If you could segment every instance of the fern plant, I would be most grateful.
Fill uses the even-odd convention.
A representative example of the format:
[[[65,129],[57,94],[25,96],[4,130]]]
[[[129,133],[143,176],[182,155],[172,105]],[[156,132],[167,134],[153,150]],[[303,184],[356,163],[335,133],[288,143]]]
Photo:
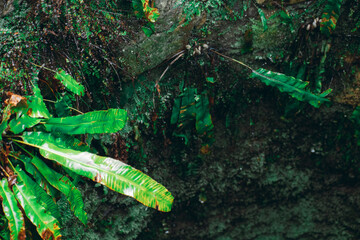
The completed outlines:
[[[171,210],[173,196],[165,187],[140,171],[115,159],[94,154],[90,147],[78,140],[74,135],[90,133],[114,133],[123,128],[127,119],[127,112],[122,109],[110,109],[102,111],[95,111],[75,116],[56,118],[51,115],[45,104],[39,88],[33,83],[33,95],[23,96],[8,92],[8,98],[5,102],[0,125],[0,146],[1,150],[0,161],[0,194],[4,214],[7,220],[8,230],[0,232],[3,239],[25,239],[25,233],[24,214],[35,226],[42,239],[61,239],[61,218],[56,203],[56,197],[59,191],[65,195],[75,216],[83,223],[87,224],[87,215],[85,211],[81,193],[70,179],[61,172],[66,172],[71,176],[82,176],[104,185],[115,191],[134,198],[143,204],[161,211],[167,212]],[[55,78],[59,79],[69,91],[79,95],[84,95],[84,87],[64,71],[60,70],[55,74]],[[57,165],[50,164],[49,160],[55,162]]]

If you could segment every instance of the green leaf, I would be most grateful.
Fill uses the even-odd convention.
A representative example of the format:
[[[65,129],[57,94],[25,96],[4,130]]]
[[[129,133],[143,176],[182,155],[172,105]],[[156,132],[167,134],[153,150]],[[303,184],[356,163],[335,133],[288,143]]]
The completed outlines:
[[[59,227],[59,223],[56,218],[49,214],[46,210],[41,204],[37,202],[37,198],[27,186],[22,182],[13,185],[13,190],[17,199],[24,210],[25,213],[29,219],[36,227],[38,232],[43,239],[49,239],[53,238],[57,240],[61,238],[60,228]]]
[[[212,123],[211,116],[209,110],[209,103],[208,98],[206,92],[204,92],[200,95],[197,94],[197,89],[193,88],[188,88],[181,94],[175,100],[171,118],[171,124],[177,123],[179,128],[181,128],[191,123],[195,120],[195,124],[198,135],[207,135],[214,127]]]
[[[178,123],[179,128],[184,126],[185,125],[189,124],[189,122],[195,119],[196,115],[196,101],[195,99],[197,95],[197,89],[195,88],[187,88],[189,89],[185,89],[183,93],[179,95],[178,100],[175,100],[175,105],[173,109],[173,110],[172,123]],[[175,119],[177,115],[178,119]],[[178,111],[177,113],[173,111]]]
[[[11,120],[9,124],[10,128],[11,131],[16,134],[23,132],[26,128],[28,128],[32,127],[40,122],[42,120],[38,119],[32,118],[28,116],[25,114],[26,115],[22,115],[19,119],[15,119]]]
[[[75,99],[73,95],[69,94],[65,94],[65,95],[61,97],[57,102],[56,100],[55,106],[56,112],[58,116],[59,117],[63,117],[70,116],[70,107],[72,107],[72,101],[76,100]]]
[[[11,104],[7,105],[5,109],[3,110],[2,117],[2,122],[9,120],[11,115],[11,105],[9,105]]]
[[[155,28],[153,23],[151,22],[149,22],[149,23],[142,27],[142,29],[146,36],[149,37],[155,32]]]
[[[7,122],[8,124],[8,120],[5,121],[1,123],[0,124],[0,141],[2,141],[2,135],[7,127],[8,126]]]
[[[55,141],[54,144],[66,148],[70,148],[74,150],[91,152],[92,150],[89,145],[79,140],[73,136],[59,133],[42,133],[43,140],[48,141]]]
[[[108,109],[110,110],[99,111],[95,111],[76,116],[60,118],[50,118],[45,122],[45,126],[47,131],[58,132],[64,133],[72,135],[74,134],[97,133],[112,133],[116,132],[120,130],[124,127],[127,117],[127,112],[122,109]]]
[[[209,103],[208,98],[206,94],[202,94],[200,98],[196,103],[196,111],[197,109],[196,116],[196,128],[197,132],[199,135],[203,135],[212,130],[214,126],[213,125],[211,117],[209,110]]]
[[[149,0],[132,0],[134,11],[135,9],[135,14],[138,18],[142,18],[142,17],[146,19],[150,22],[155,22],[160,15],[157,8],[154,8],[149,5],[151,5]]]
[[[10,232],[8,228],[6,226],[4,229],[3,227],[0,231],[0,239],[7,240],[11,240],[10,237]],[[3,225],[0,226],[1,228]],[[6,220],[7,222],[7,219]]]
[[[11,107],[12,106],[8,105],[7,106],[3,111],[2,116],[2,120],[0,124],[0,141],[2,141],[2,135],[6,129],[8,125],[8,120],[10,119],[11,113]]]
[[[357,140],[357,145],[360,146],[360,106],[357,106],[353,112],[350,119],[354,124],[355,125],[354,130],[354,135]]]
[[[41,188],[45,190],[47,194],[51,196],[53,199],[53,201],[56,201],[56,199],[59,195],[59,192],[52,186],[49,183],[41,174],[34,165],[31,164],[31,158],[21,156],[23,157],[19,158],[19,159],[23,161],[25,166],[25,170],[30,174],[32,175],[35,181]],[[55,217],[59,219],[56,215]]]
[[[85,89],[84,86],[77,82],[72,76],[67,73],[62,69],[59,69],[57,73],[56,73],[54,77],[60,81],[68,90],[78,95],[83,96],[84,94]]]
[[[215,81],[214,77],[208,77],[207,76],[206,81],[210,83],[215,83]]]
[[[17,175],[17,179],[19,183],[20,182],[24,183],[27,189],[29,189],[29,192],[33,192],[31,193],[36,196],[38,202],[45,208],[47,212],[58,220],[60,219],[60,213],[58,208],[53,199],[47,194],[43,188],[42,188],[36,183],[18,166],[14,169]]]
[[[67,148],[56,146],[53,141],[45,141],[42,136],[44,134],[40,132],[27,132],[23,134],[22,138],[25,142],[19,141],[20,142],[39,148],[41,155],[58,163],[70,169],[79,175],[84,176],[109,187],[110,189],[134,198],[145,205],[166,212],[170,211],[172,206],[173,198],[170,192],[163,186],[140,171],[132,167],[117,160],[107,157],[102,157],[91,153],[78,151]]]
[[[265,15],[261,8],[258,8],[258,10],[263,27],[264,31],[264,32],[268,29],[266,16]]]
[[[46,165],[42,160],[35,156],[31,162],[38,170],[47,181],[55,188],[64,194],[69,202],[72,210],[74,212],[75,216],[79,218],[79,220],[85,224],[87,223],[87,217],[86,213],[83,209],[84,205],[81,193],[67,177],[53,170]]]
[[[341,6],[342,4],[342,0],[328,0],[325,6],[323,13],[322,12],[322,17],[320,25],[320,29],[322,33],[329,37],[334,31],[336,27],[338,18],[339,18]]]
[[[25,228],[23,215],[21,211],[17,206],[17,202],[13,193],[9,187],[8,182],[4,177],[1,181],[0,188],[0,195],[2,199],[2,204],[3,210],[5,215],[8,220],[8,224],[10,232],[10,238],[13,239],[19,239],[19,235],[25,237]]]
[[[32,89],[34,93],[34,95],[27,98],[28,108],[29,109],[27,112],[28,115],[33,118],[49,118],[50,116],[50,114],[44,102],[39,88],[35,85],[34,84]]]
[[[279,73],[270,71],[261,68],[253,72],[249,77],[259,79],[267,85],[273,86],[278,88],[282,92],[286,92],[291,96],[297,99],[297,100],[307,102],[313,106],[318,108],[322,103],[327,102],[331,102],[325,98],[331,91],[331,88],[319,95],[316,95],[304,89],[308,86],[308,82],[303,81],[299,79]]]
[[[171,124],[176,124],[178,122],[180,110],[181,104],[181,98],[179,97],[174,100],[174,103],[172,111],[171,120]]]

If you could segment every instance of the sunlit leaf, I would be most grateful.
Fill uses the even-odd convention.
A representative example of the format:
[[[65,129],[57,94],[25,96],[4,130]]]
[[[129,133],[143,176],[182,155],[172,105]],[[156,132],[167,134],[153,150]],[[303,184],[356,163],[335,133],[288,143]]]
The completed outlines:
[[[72,76],[67,73],[62,69],[59,69],[57,73],[56,73],[54,77],[60,81],[68,90],[78,95],[83,96],[84,94],[85,89],[84,86],[77,82]]]
[[[84,205],[81,193],[67,177],[53,170],[46,165],[42,160],[35,156],[31,162],[38,170],[47,181],[55,188],[64,194],[69,202],[72,210],[77,217],[85,224],[87,223],[87,217],[86,213],[83,209]]]
[[[32,175],[35,181],[41,188],[45,190],[48,195],[51,196],[54,201],[56,201],[55,199],[59,196],[59,192],[45,179],[33,164],[31,164],[31,158],[28,158],[23,156],[19,159],[23,161],[25,166],[25,170],[31,175]],[[55,217],[60,220],[56,215]]]
[[[35,85],[32,88],[34,95],[28,97],[28,106],[27,115],[33,118],[49,118],[50,116],[50,114],[44,102],[39,88]]]
[[[127,116],[127,112],[122,109],[108,109],[110,110],[99,111],[95,111],[76,116],[60,118],[52,118],[48,119],[45,123],[46,130],[56,132],[66,133],[71,135],[75,134],[96,133],[113,133],[118,131],[122,129],[126,122]]]
[[[65,134],[61,134],[57,133],[55,134],[53,133],[49,134],[51,133],[45,134],[45,132],[42,136],[44,137],[44,140],[49,139],[49,141],[55,141],[56,143],[56,145],[61,146],[65,148],[70,148],[74,150],[91,152],[94,151],[90,146],[83,142],[79,140],[73,136]]]
[[[17,175],[17,181],[20,182],[24,183],[27,189],[33,193],[36,197],[39,203],[45,208],[47,212],[58,220],[60,219],[60,213],[58,208],[56,204],[51,197],[47,194],[43,188],[42,188],[36,183],[18,166],[14,169]]]
[[[25,114],[26,115],[22,115],[20,118],[16,119],[16,118],[10,121],[9,126],[11,131],[16,134],[20,133],[26,129],[32,127],[40,122],[42,120],[38,119],[32,118],[28,116]]]
[[[23,215],[21,211],[17,206],[17,202],[13,193],[9,187],[8,182],[4,177],[1,181],[0,186],[0,196],[2,199],[2,204],[3,210],[5,215],[8,220],[8,225],[10,232],[10,239],[24,239],[25,237],[25,228]]]
[[[20,142],[39,148],[42,156],[52,160],[70,169],[79,175],[84,176],[107,186],[113,190],[134,198],[145,205],[166,212],[170,211],[173,200],[171,193],[166,188],[149,177],[140,171],[135,169],[132,167],[117,160],[107,157],[102,157],[91,153],[78,151],[57,146],[53,142],[43,140],[42,133],[40,132],[27,132],[23,134],[22,138],[24,142],[20,141]]]
[[[61,235],[58,220],[47,212],[45,208],[37,201],[37,197],[33,194],[32,190],[27,187],[24,182],[19,182],[13,186],[13,190],[17,199],[24,210],[25,213],[29,219],[36,227],[38,232],[43,239],[53,239],[57,240],[61,238]]]
[[[285,92],[300,101],[308,102],[310,104],[315,107],[320,107],[321,104],[325,102],[331,102],[325,98],[331,91],[331,89],[329,89],[322,94],[316,95],[304,89],[307,87],[308,83],[299,79],[279,73],[260,68],[259,70],[253,71],[250,77],[259,79],[267,85],[273,86],[278,88],[281,92]]]

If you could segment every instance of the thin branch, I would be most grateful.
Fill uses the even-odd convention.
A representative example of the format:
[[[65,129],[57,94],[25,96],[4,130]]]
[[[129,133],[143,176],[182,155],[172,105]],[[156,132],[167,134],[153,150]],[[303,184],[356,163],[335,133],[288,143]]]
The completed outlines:
[[[232,58],[228,56],[222,54],[214,50],[211,49],[209,50],[217,54],[218,55],[219,55],[225,58],[230,59],[230,60],[240,64],[247,68],[253,72],[254,72],[256,71],[249,66],[242,62]]]
[[[4,168],[0,165],[1,170],[2,170],[9,179],[10,176],[9,175]],[[10,154],[9,153],[9,155],[10,155]],[[10,162],[10,161],[9,160],[9,162]]]
[[[68,106],[68,108],[77,112],[81,114],[85,114],[84,113],[74,108]],[[42,100],[53,103],[57,103],[56,102],[51,100],[45,99]]]

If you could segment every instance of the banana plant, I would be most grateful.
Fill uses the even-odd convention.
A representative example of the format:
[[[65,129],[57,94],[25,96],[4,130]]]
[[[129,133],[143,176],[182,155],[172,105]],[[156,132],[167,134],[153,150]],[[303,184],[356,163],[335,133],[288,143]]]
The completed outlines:
[[[26,239],[25,218],[29,219],[35,226],[42,239],[61,239],[61,218],[56,202],[59,193],[63,194],[67,199],[74,214],[83,224],[87,224],[87,215],[85,211],[81,192],[64,172],[72,172],[71,176],[77,175],[85,177],[104,185],[117,192],[134,198],[146,206],[165,212],[170,212],[173,201],[173,196],[166,188],[142,172],[118,160],[94,154],[88,146],[76,138],[76,135],[90,133],[114,133],[120,130],[126,125],[127,113],[124,109],[111,109],[100,111],[94,111],[78,115],[58,118],[52,116],[45,104],[40,90],[37,85],[33,84],[32,89],[34,94],[30,96],[22,96],[12,93],[8,93],[8,98],[5,102],[0,125],[0,197],[2,201],[3,211],[7,221],[8,231],[0,231],[3,239]],[[79,95],[83,95],[84,89],[81,84],[76,82],[71,76],[61,70],[55,75],[70,92]],[[51,165],[51,161],[57,163]]]

